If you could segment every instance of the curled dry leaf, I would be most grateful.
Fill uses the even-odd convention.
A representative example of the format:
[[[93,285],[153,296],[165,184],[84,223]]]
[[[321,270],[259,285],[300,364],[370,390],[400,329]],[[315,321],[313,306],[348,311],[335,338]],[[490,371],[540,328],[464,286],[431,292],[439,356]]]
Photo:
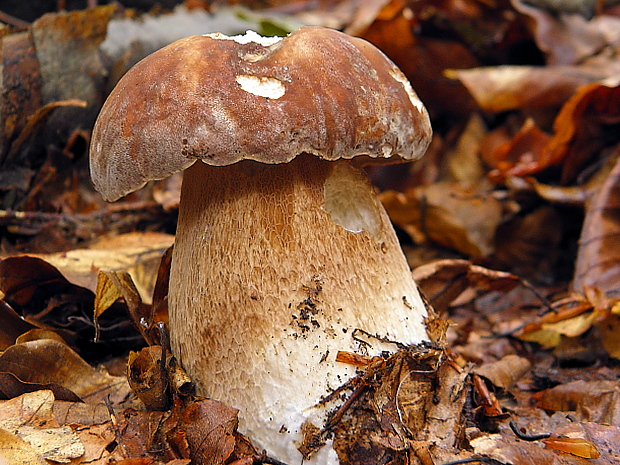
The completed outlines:
[[[168,408],[170,404],[170,395],[167,368],[168,364],[166,359],[162,362],[162,346],[150,346],[143,349],[139,352],[130,352],[127,364],[127,376],[130,386],[139,399],[151,410],[164,410]],[[171,357],[170,353],[163,353],[164,357],[167,356]]]
[[[116,306],[103,317],[99,319],[101,339],[101,345],[92,344],[95,333],[93,318],[93,310],[94,294],[89,290],[71,283],[54,266],[39,258],[31,256],[14,256],[0,261],[0,291],[4,292],[6,300],[24,320],[40,328],[53,330],[57,332],[67,341],[78,346],[85,357],[100,358],[102,347],[107,350],[104,356],[134,348],[141,343],[141,339],[129,320],[125,307]],[[11,332],[16,332],[15,328],[23,328],[23,323],[15,326]]]
[[[503,182],[506,177],[513,176],[523,176],[537,173],[548,167],[541,162],[540,156],[550,137],[540,130],[536,125],[533,119],[528,118],[515,136],[508,142],[497,147],[492,153],[485,156],[485,160],[490,166],[494,168],[488,175],[490,179],[497,183]]]
[[[490,269],[474,264],[467,260],[447,259],[432,262],[415,268],[412,273],[414,279],[434,309],[439,312],[444,311],[466,288],[471,288],[479,292],[487,292],[491,291],[508,292],[520,285],[529,289],[545,304],[545,300],[541,297],[533,286],[526,281],[508,272]]]
[[[510,389],[524,374],[528,372],[531,367],[531,363],[525,358],[512,354],[506,356],[498,361],[485,364],[474,368],[472,372],[487,379],[496,386],[506,390]]]
[[[53,266],[38,258],[27,256],[19,256],[6,258],[0,262],[0,288],[7,298],[21,306],[32,305],[41,308],[49,295],[60,293],[80,292]]]
[[[585,295],[587,286],[597,288],[610,298],[620,299],[620,217],[618,213],[620,209],[620,157],[617,157],[614,167],[598,190],[594,194],[586,206],[586,211],[572,286],[573,290]]]
[[[113,377],[102,371],[98,371],[87,363],[66,345],[54,340],[37,340],[11,346],[0,355],[0,371],[11,373],[20,380],[27,383],[47,384],[53,383],[70,390],[85,401],[91,402],[102,401],[108,396],[115,402],[120,402],[128,396],[130,390],[125,377]]]
[[[80,398],[69,389],[53,382],[49,383],[40,383],[24,382],[12,373],[4,372],[0,372],[0,399],[10,399],[18,397],[23,394],[43,390],[47,390],[51,391],[56,399],[72,402],[82,402]]]
[[[582,86],[564,105],[554,121],[554,129],[555,133],[546,146],[541,157],[547,165],[557,165],[562,164],[562,182],[567,183],[574,179],[587,162],[605,147],[615,145],[620,141],[617,126],[620,121],[620,79],[616,76],[599,83],[594,83]]]
[[[0,327],[0,352],[13,344],[20,335],[34,328],[34,326],[24,321],[6,301],[0,299],[0,319],[3,323]]]

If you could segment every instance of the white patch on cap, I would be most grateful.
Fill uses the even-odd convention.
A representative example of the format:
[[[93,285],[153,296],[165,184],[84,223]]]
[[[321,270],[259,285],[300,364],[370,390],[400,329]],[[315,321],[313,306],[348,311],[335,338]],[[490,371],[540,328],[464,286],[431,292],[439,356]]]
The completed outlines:
[[[251,75],[238,75],[235,79],[244,91],[263,97],[274,99],[278,99],[284,95],[286,90],[282,82],[276,78],[255,76]]]
[[[400,70],[396,68],[392,68],[390,71],[390,75],[397,81],[402,84],[404,88],[408,95],[411,102],[416,108],[420,113],[425,113],[424,107],[422,103],[416,94],[411,85],[404,74]]]
[[[254,31],[248,29],[244,35],[228,36],[219,32],[213,33],[204,34],[204,36],[214,39],[221,40],[232,40],[240,44],[256,43],[266,47],[274,44],[283,39],[277,36],[269,37],[265,37],[260,35]]]

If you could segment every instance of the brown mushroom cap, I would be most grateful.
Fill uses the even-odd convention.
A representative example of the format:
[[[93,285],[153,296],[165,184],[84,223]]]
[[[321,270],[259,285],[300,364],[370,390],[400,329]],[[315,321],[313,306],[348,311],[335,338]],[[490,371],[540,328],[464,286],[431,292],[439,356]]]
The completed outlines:
[[[159,50],[135,65],[119,82],[106,101],[93,130],[91,148],[91,172],[94,185],[106,200],[114,200],[142,187],[147,181],[161,179],[189,167],[198,159],[210,165],[221,166],[248,159],[270,164],[285,163],[305,152],[327,160],[363,156],[362,163],[377,160],[392,162],[416,159],[424,153],[430,141],[431,129],[427,112],[402,73],[383,53],[366,41],[327,28],[303,27],[282,40],[252,40],[252,35],[229,37],[218,34],[188,37]]]

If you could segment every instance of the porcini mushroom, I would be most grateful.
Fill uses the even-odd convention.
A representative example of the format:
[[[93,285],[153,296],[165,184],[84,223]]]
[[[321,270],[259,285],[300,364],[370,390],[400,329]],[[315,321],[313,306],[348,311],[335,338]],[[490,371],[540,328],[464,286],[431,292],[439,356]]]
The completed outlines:
[[[184,38],[144,58],[123,77],[107,99],[93,129],[90,155],[93,184],[111,202],[153,181],[184,170],[178,223],[171,269],[169,299],[170,329],[173,353],[196,382],[198,392],[240,409],[240,430],[275,457],[291,464],[302,462],[298,447],[303,424],[322,428],[326,410],[318,401],[355,374],[355,367],[334,361],[339,350],[374,355],[396,348],[388,340],[410,345],[427,339],[424,324],[425,309],[391,224],[360,165],[413,160],[423,155],[432,137],[428,114],[403,74],[386,56],[368,42],[327,28],[304,27],[284,38],[264,38],[254,33],[231,37],[216,33]],[[324,449],[313,459],[318,463],[338,463],[334,450]]]

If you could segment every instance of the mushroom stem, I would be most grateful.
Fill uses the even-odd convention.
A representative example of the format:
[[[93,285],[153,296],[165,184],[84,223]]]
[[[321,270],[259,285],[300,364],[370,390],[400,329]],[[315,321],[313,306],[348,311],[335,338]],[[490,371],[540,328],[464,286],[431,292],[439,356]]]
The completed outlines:
[[[327,162],[310,155],[302,155],[287,164],[263,165],[247,160],[228,167],[213,168],[199,161],[185,171],[170,282],[170,326],[173,351],[195,382],[199,393],[240,408],[240,430],[278,459],[290,463],[300,463],[302,455],[297,451],[302,423],[309,422],[320,428],[324,426],[325,408],[313,407],[326,395],[356,374],[353,366],[334,361],[339,350],[374,355],[396,347],[385,340],[411,345],[427,338],[423,323],[426,311],[389,219],[364,173],[347,161]],[[357,329],[376,337],[363,342],[355,338]],[[321,463],[337,463],[333,450],[324,454]]]

